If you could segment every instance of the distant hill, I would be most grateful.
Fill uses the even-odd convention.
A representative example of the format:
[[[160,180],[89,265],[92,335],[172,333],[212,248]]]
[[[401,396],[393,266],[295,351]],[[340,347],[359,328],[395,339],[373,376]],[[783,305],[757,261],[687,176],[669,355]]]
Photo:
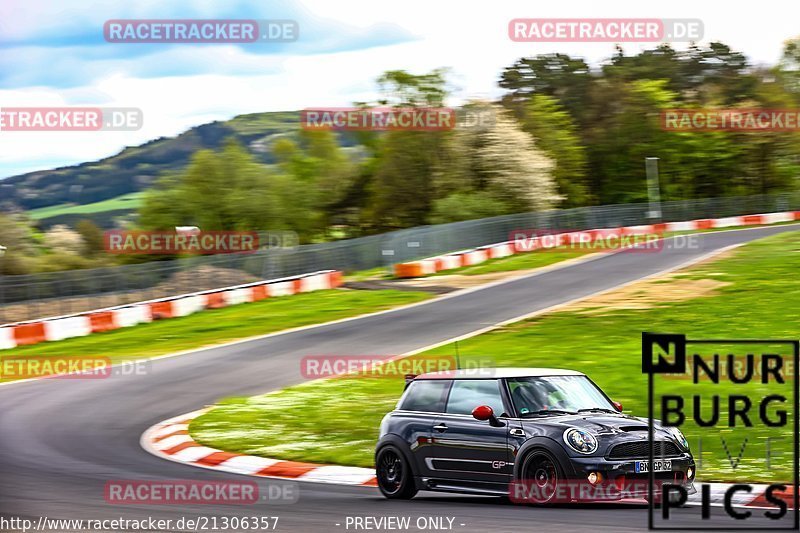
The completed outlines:
[[[0,180],[0,210],[21,209],[28,210],[59,206],[63,207],[101,202],[147,189],[163,172],[180,170],[185,167],[193,154],[200,149],[217,149],[230,137],[236,138],[264,163],[274,163],[269,148],[270,143],[280,136],[293,135],[299,130],[299,111],[286,112],[270,112],[241,115],[227,121],[219,121],[194,127],[175,137],[157,139],[136,147],[128,147],[118,154],[98,161],[50,170],[32,172]],[[53,212],[63,224],[82,217]],[[354,141],[350,135],[339,135],[343,147],[353,145]],[[105,227],[110,224],[109,212],[99,218]],[[36,217],[49,222],[51,217]],[[90,212],[84,217],[96,219]],[[125,214],[124,210],[114,214]]]

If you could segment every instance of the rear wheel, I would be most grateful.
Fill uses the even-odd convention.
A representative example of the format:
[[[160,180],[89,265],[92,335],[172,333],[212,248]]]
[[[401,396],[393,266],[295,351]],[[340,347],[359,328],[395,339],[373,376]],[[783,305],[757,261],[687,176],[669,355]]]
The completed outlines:
[[[542,449],[533,451],[526,455],[522,465],[520,482],[524,484],[526,491],[526,502],[537,504],[544,504],[553,503],[556,499],[560,485],[563,480],[562,470],[557,460],[548,452]]]
[[[376,475],[379,489],[386,498],[393,499],[410,499],[414,497],[418,491],[415,486],[412,472],[408,463],[403,455],[398,449],[393,446],[385,446],[378,453],[376,459]]]

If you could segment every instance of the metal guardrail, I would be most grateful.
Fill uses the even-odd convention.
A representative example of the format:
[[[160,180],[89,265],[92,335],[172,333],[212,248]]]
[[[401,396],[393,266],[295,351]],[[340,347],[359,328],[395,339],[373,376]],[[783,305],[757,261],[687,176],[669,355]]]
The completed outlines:
[[[397,263],[508,240],[512,231],[523,229],[584,229],[623,226],[650,223],[648,203],[637,203],[524,213],[439,225],[418,227],[367,237],[300,246],[292,249],[270,249],[248,254],[206,256],[96,269],[77,270],[17,276],[0,276],[0,323],[23,321],[59,314],[70,314],[181,294],[328,269],[349,272],[389,266]],[[800,191],[794,193],[663,202],[661,221],[667,222],[795,210],[800,210]]]

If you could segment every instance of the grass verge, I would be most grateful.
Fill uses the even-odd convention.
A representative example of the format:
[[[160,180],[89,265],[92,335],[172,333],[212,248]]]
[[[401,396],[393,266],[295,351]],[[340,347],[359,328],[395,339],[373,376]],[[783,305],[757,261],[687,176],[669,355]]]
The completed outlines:
[[[213,310],[206,310],[196,314],[75,338],[0,351],[0,358],[31,357],[110,357],[112,363],[129,361],[208,346],[283,330],[341,319],[422,301],[431,298],[430,294],[419,292],[383,290],[379,291],[328,290],[269,299]]]
[[[797,338],[800,307],[800,232],[791,232],[752,242],[717,260],[703,263],[651,285],[668,291],[671,283],[712,279],[720,282],[715,290],[698,297],[653,304],[643,310],[618,307],[577,309],[544,315],[503,327],[458,343],[462,356],[490,356],[497,366],[533,366],[570,368],[586,372],[614,399],[624,404],[626,413],[647,416],[646,378],[641,372],[641,331],[683,332],[690,338]],[[191,423],[190,432],[202,444],[225,450],[285,459],[370,467],[381,418],[393,408],[403,389],[403,377],[368,378],[353,376],[319,382],[310,382],[261,396],[227,399]],[[783,427],[775,433],[764,431],[749,434],[750,440],[737,467],[732,469],[743,441],[743,430],[694,429],[690,424],[684,431],[702,463],[700,474],[703,480],[736,480],[767,481],[791,479],[791,441]],[[661,384],[674,393],[692,395],[691,382],[677,380]],[[764,471],[764,447],[768,436],[783,437],[772,445],[770,471]],[[446,346],[413,357],[419,358],[452,353],[452,347]],[[756,399],[765,395],[765,390],[756,385],[750,392]],[[725,438],[731,457],[724,451],[720,437]],[[703,438],[702,451],[697,448]]]
[[[137,192],[123,195],[95,203],[75,205],[69,204],[64,204],[35,209],[28,211],[28,215],[35,220],[39,220],[63,215],[78,214],[93,214],[108,211],[127,209],[134,210],[140,208],[143,193]]]

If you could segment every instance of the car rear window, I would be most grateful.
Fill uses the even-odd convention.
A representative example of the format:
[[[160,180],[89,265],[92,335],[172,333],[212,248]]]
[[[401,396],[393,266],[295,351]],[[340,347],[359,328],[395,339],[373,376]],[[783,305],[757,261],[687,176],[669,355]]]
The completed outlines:
[[[458,414],[471,414],[476,407],[483,405],[487,405],[491,407],[496,415],[498,416],[504,413],[504,408],[498,380],[490,379],[483,380],[456,380],[450,393],[447,408],[447,413]]]
[[[403,399],[399,409],[403,410],[429,412],[443,412],[448,389],[451,381],[447,380],[422,380],[412,382],[409,386]]]

